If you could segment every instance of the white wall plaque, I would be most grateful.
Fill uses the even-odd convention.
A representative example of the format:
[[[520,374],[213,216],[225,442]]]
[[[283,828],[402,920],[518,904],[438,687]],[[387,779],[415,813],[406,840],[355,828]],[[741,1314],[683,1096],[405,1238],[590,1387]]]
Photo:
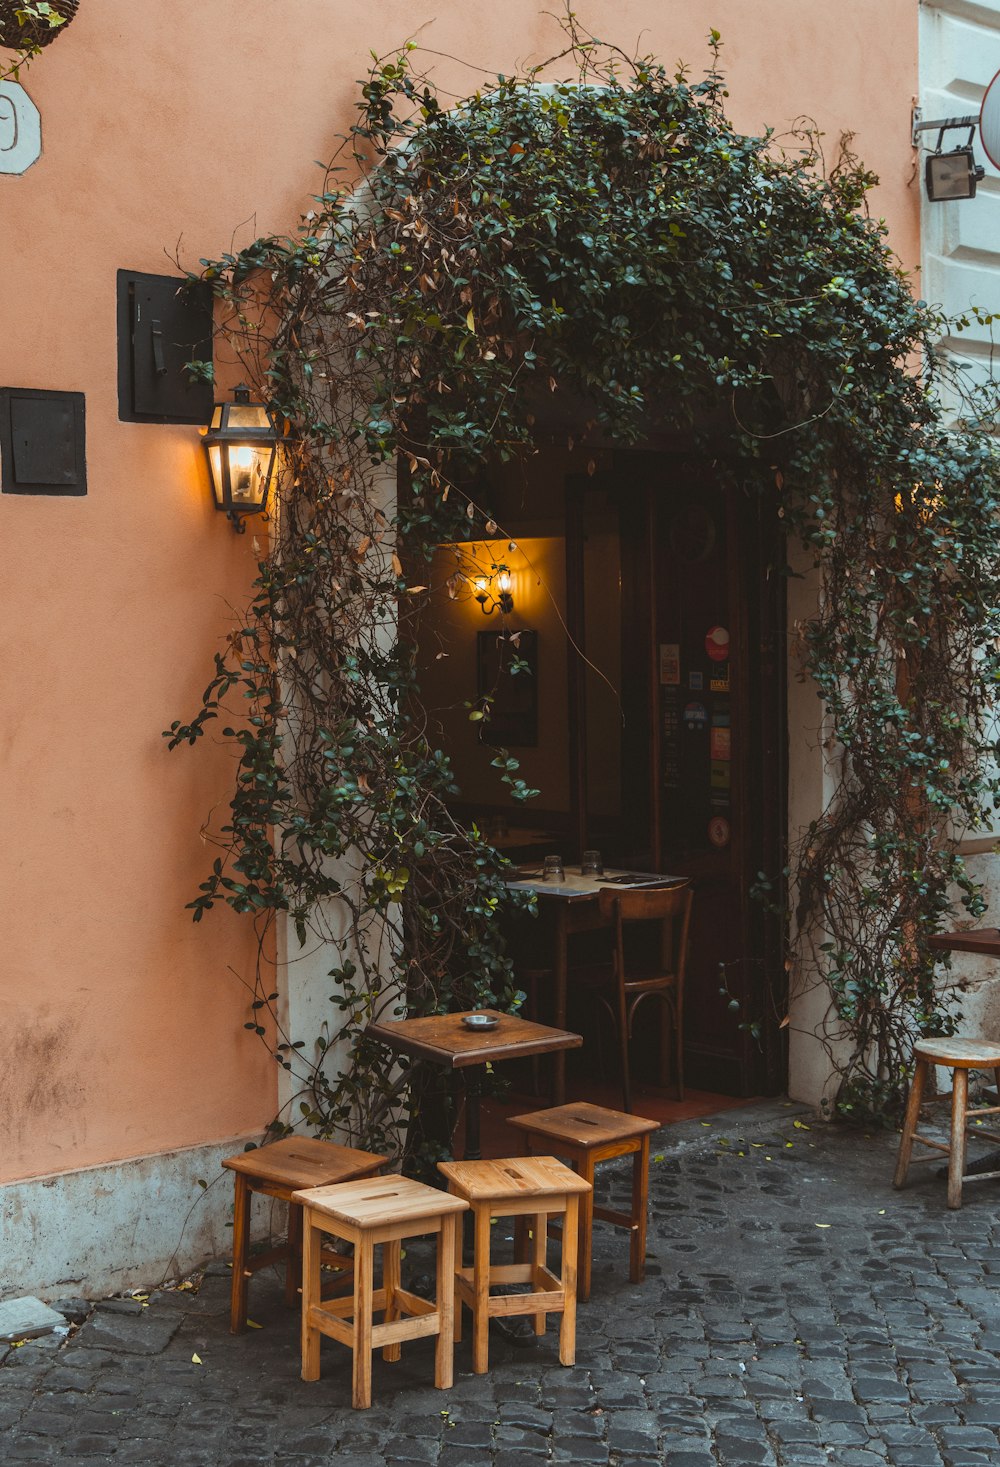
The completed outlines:
[[[0,84],[0,174],[22,174],[39,158],[41,151],[41,125],[39,111],[24,89],[17,83],[3,80]]]

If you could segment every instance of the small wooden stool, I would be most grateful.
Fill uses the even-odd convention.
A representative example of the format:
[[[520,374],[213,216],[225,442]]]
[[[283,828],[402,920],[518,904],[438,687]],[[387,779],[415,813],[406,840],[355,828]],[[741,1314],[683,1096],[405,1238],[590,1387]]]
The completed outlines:
[[[231,1307],[231,1333],[239,1333],[246,1328],[248,1283],[253,1273],[275,1261],[286,1261],[285,1287],[288,1304],[296,1304],[301,1281],[302,1210],[291,1198],[295,1190],[370,1176],[379,1170],[389,1158],[309,1137],[292,1136],[225,1159],[221,1164],[235,1173]],[[289,1204],[287,1242],[252,1257],[249,1252],[251,1195],[258,1192]],[[326,1261],[345,1270],[341,1283],[350,1279],[352,1260],[331,1252]]]
[[[965,1156],[969,1118],[1000,1114],[1000,1105],[968,1109],[968,1070],[992,1070],[1000,1089],[1000,1045],[989,1041],[954,1038],[933,1038],[919,1041],[914,1048],[915,1066],[901,1138],[893,1185],[901,1189],[906,1179],[914,1140],[948,1156],[947,1206],[953,1209],[961,1208],[963,1181],[1000,1178],[1000,1171],[978,1173],[973,1177],[965,1178]],[[950,1145],[918,1134],[919,1113],[927,1072],[933,1064],[951,1068],[953,1072]],[[977,1128],[977,1136],[1000,1141],[999,1133]]]
[[[436,1335],[435,1386],[449,1389],[453,1379],[454,1311],[453,1278],[455,1259],[457,1215],[468,1210],[465,1201],[410,1179],[392,1175],[297,1192],[294,1199],[303,1210],[302,1380],[319,1380],[321,1335],[325,1334],[353,1350],[352,1404],[357,1409],[371,1406],[372,1350],[381,1346],[387,1362],[400,1359],[400,1341]],[[437,1270],[436,1303],[432,1303],[400,1288],[401,1240],[430,1233],[437,1234]],[[321,1248],[325,1233],[354,1245],[354,1297],[325,1301],[321,1297]],[[374,1245],[383,1244],[382,1288],[374,1289]],[[373,1312],[384,1311],[384,1323],[373,1324]]]
[[[643,1281],[645,1269],[650,1134],[659,1128],[659,1122],[582,1102],[577,1102],[508,1119],[507,1124],[523,1132],[527,1150],[544,1149],[565,1157],[576,1172],[593,1187],[596,1165],[617,1156],[634,1155],[631,1208],[628,1214],[594,1204],[592,1189],[583,1195],[580,1208],[579,1275],[578,1297],[585,1301],[590,1298],[593,1224],[594,1217],[630,1231],[630,1280],[636,1283]],[[525,1254],[526,1238],[518,1236],[518,1257]]]
[[[590,1184],[551,1156],[528,1158],[438,1163],[438,1169],[448,1179],[449,1191],[467,1200],[474,1217],[474,1260],[471,1269],[460,1263],[455,1272],[455,1339],[461,1340],[463,1302],[473,1314],[473,1372],[482,1375],[488,1367],[488,1333],[490,1317],[533,1315],[536,1335],[544,1335],[547,1312],[561,1312],[559,1359],[563,1365],[575,1364],[576,1302],[579,1197],[590,1190]],[[490,1266],[490,1223],[496,1216],[533,1217],[533,1259],[526,1263]],[[546,1267],[547,1218],[550,1213],[565,1218],[560,1278]],[[529,1283],[529,1293],[490,1296],[490,1286]]]

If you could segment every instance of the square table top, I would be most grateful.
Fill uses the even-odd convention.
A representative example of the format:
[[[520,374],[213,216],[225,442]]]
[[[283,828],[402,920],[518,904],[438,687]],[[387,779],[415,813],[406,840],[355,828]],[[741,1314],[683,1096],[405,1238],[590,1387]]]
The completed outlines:
[[[569,867],[565,868],[565,879],[561,882],[543,880],[540,870],[533,867],[519,867],[516,875],[507,880],[506,885],[512,889],[530,891],[544,897],[556,897],[567,901],[595,899],[602,888],[625,889],[636,889],[660,887],[686,881],[687,877],[669,874],[627,871],[609,868],[603,875],[582,874],[579,870]]]
[[[516,1016],[491,1010],[467,1011],[480,1012],[499,1019],[497,1028],[485,1031],[470,1029],[461,1022],[465,1014],[455,1013],[418,1017],[396,1021],[374,1021],[367,1026],[366,1035],[397,1050],[453,1068],[467,1067],[500,1060],[580,1047],[583,1042],[582,1035],[532,1022]]]

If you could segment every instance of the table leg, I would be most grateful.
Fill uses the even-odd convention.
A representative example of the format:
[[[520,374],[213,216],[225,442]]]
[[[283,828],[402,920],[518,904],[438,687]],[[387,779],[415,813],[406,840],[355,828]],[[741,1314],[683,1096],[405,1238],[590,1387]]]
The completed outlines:
[[[464,1078],[466,1094],[464,1160],[481,1160],[480,1114],[481,1104],[482,1080],[478,1067],[472,1066],[464,1070]]]
[[[567,921],[566,904],[561,902],[556,914],[553,962],[554,1014],[554,1027],[565,1030],[567,1015],[567,978],[568,962]],[[554,1054],[553,1091],[553,1106],[559,1106],[565,1103],[566,1085],[565,1081],[566,1067],[565,1051],[561,1050]]]

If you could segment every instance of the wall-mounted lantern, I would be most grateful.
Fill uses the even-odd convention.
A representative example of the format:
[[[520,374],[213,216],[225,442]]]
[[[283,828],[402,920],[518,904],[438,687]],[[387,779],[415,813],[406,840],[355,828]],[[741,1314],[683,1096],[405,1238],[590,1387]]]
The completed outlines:
[[[495,567],[495,574],[475,576],[474,581],[475,588],[474,595],[484,615],[489,615],[496,611],[508,616],[513,610],[512,579],[508,566],[502,564]]]
[[[277,455],[277,446],[282,437],[277,416],[263,403],[251,401],[250,390],[244,383],[235,387],[233,403],[215,403],[211,424],[203,439],[208,460],[215,507],[228,515],[237,532],[244,532],[244,516],[263,512],[266,507]]]

